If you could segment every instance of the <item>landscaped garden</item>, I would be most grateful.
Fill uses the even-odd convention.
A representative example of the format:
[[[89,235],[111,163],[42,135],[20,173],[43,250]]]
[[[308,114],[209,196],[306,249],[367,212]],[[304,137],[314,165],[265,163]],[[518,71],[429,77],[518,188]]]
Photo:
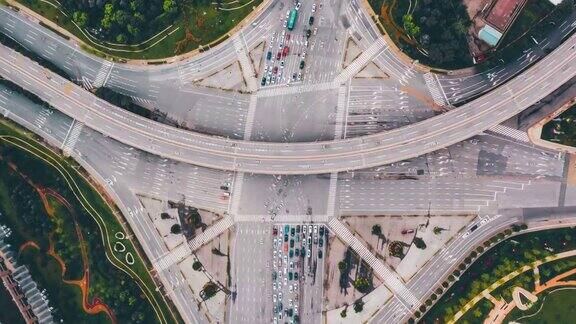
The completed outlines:
[[[542,139],[569,146],[576,146],[576,104],[561,114],[556,118],[545,124],[542,130]]]
[[[93,49],[103,54],[126,59],[159,59],[185,53],[211,43],[223,37],[262,2],[262,0],[221,1],[215,2],[204,0],[132,0],[128,1],[110,0],[99,1],[53,0],[16,0],[49,19],[81,39]]]
[[[14,230],[8,241],[19,251],[19,262],[28,266],[33,277],[42,289],[46,289],[55,317],[65,322],[88,323],[116,322],[123,323],[172,323],[181,321],[156,287],[139,253],[129,239],[130,233],[121,226],[120,221],[100,195],[77,171],[73,161],[62,158],[38,144],[33,136],[0,119],[0,209],[2,216],[0,222]]]
[[[504,277],[524,266],[553,254],[576,249],[576,241],[572,239],[576,232],[575,228],[564,228],[533,233],[523,234],[502,241],[482,255],[478,256],[489,247],[505,237],[504,233],[486,242],[475,250],[454,272],[442,286],[437,288],[431,300],[435,300],[439,294],[443,294],[432,307],[433,302],[425,303],[430,309],[422,308],[419,312],[427,312],[421,319],[421,323],[447,322],[471,300],[484,290]],[[524,286],[528,291],[533,285],[533,281],[527,279],[534,277],[532,271],[528,270],[504,283],[491,293],[498,299],[510,300],[512,288],[518,284]],[[474,318],[481,322],[486,315],[491,306],[483,300],[478,303],[471,309],[465,312],[461,320]],[[466,269],[465,263],[471,263],[470,267]],[[512,234],[512,229],[506,232]],[[476,257],[476,261],[471,261]]]

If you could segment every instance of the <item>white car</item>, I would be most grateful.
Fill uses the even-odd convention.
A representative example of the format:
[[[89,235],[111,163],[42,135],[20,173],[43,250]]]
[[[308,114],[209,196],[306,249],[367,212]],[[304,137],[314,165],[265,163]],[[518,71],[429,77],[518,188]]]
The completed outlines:
[[[293,292],[293,288],[292,285],[289,285],[289,292],[292,293]]]
[[[293,307],[293,300],[291,299],[289,299],[289,306],[292,307]]]
[[[308,225],[308,232],[311,233],[312,233],[313,229],[312,231],[312,225]],[[298,76],[299,80],[301,78],[301,74],[299,72],[299,78]]]
[[[315,2],[312,6],[312,13],[315,13],[316,9],[316,5]]]
[[[318,225],[314,225],[314,234],[317,234],[318,232]]]
[[[276,283],[273,283],[273,290],[276,290],[277,288]]]
[[[281,300],[283,295],[281,291],[278,295],[278,300],[280,301]]]
[[[298,2],[295,7],[296,8],[294,9],[298,11],[300,9],[301,5],[301,4],[302,3]]]
[[[275,293],[273,296],[273,302],[276,303],[277,301],[277,296]]]

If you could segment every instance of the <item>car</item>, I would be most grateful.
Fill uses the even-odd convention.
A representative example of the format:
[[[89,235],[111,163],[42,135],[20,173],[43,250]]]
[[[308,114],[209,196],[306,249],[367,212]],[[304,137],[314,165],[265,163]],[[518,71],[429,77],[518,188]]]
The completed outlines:
[[[273,290],[276,290],[277,288],[275,281],[273,284]],[[275,300],[274,301],[275,303]]]
[[[288,41],[289,41],[291,36],[289,35],[291,34],[286,34],[285,40]]]
[[[289,252],[289,256],[291,259],[294,255],[294,252],[291,248]]]
[[[269,50],[267,53],[267,60],[271,60],[272,54],[271,50],[270,52]]]
[[[280,63],[280,65],[283,69],[285,61],[283,59]]]
[[[312,244],[312,238],[309,236],[307,239],[307,244],[310,245]]]
[[[322,251],[320,249],[318,252],[318,258],[321,259],[322,259],[323,255]]]
[[[293,291],[293,286],[291,285],[289,285],[289,292],[292,293]]]
[[[273,251],[273,257],[276,257],[276,252],[278,251],[274,250]]]
[[[402,229],[401,234],[407,234],[414,233],[414,229],[410,229],[406,230],[407,229],[403,230]]]
[[[294,313],[297,314],[298,314],[298,306],[297,302],[294,306]]]
[[[313,35],[316,35],[318,30],[317,26],[316,28],[315,26],[313,33]]]
[[[289,53],[289,48],[288,46],[284,46],[282,53],[282,57],[286,57]]]
[[[304,46],[307,47],[308,47],[308,43],[309,44],[307,39],[306,41],[305,39]]]
[[[318,244],[318,236],[315,236],[314,239],[314,244]]]
[[[278,300],[281,300],[283,296],[283,293],[281,292],[279,292],[278,296]]]
[[[318,232],[318,225],[314,225],[313,230],[314,228],[314,234],[317,234]]]
[[[304,60],[302,60],[299,65],[299,68],[302,69],[304,68],[305,64]]]
[[[284,285],[286,286],[288,282],[288,278],[286,277],[284,277]]]
[[[310,258],[311,256],[311,251],[309,248],[307,251],[307,257]]]
[[[301,4],[299,1],[295,6],[295,10],[298,11],[300,9],[301,5]]]
[[[313,14],[316,10],[316,5],[317,4],[313,3],[312,8],[312,12]]]
[[[299,71],[298,74],[298,80],[302,80],[302,75]]]
[[[293,300],[291,299],[289,299],[289,306],[292,307],[293,307]]]
[[[290,233],[292,237],[295,235],[295,229],[296,228],[292,227]]]
[[[321,237],[319,240],[319,246],[322,247],[323,247],[323,240]]]
[[[308,232],[311,234],[313,232],[313,228],[312,225],[308,225]]]
[[[309,19],[309,25],[313,25],[314,21],[314,17],[312,15]]]
[[[300,233],[301,226],[299,225],[297,225],[296,228],[296,233]]]
[[[283,28],[287,28],[287,22],[288,24],[287,20],[284,20],[283,24]]]
[[[289,272],[288,275],[289,280],[293,280],[293,273],[291,272]]]
[[[324,235],[324,228],[322,225],[319,229],[319,233],[321,236]]]
[[[297,272],[295,272],[294,275],[294,280],[298,280],[298,276],[299,276]]]
[[[312,31],[309,29],[307,29],[306,32],[306,37],[308,38],[312,35]]]
[[[294,256],[299,256],[300,252],[301,251],[297,248],[296,247],[294,254],[296,255]]]
[[[288,235],[287,232],[284,236],[284,242],[288,242]]]
[[[273,296],[273,302],[275,303],[277,300],[277,296],[275,293]]]
[[[266,83],[266,79],[264,76],[261,81],[261,86],[264,86]]]
[[[290,261],[290,268],[293,269],[294,267],[294,262],[292,261]]]
[[[280,60],[281,56],[282,56],[282,52],[278,51],[280,52],[277,52],[276,56],[276,60]]]
[[[294,246],[294,241],[292,238],[290,241],[290,247],[293,248]]]

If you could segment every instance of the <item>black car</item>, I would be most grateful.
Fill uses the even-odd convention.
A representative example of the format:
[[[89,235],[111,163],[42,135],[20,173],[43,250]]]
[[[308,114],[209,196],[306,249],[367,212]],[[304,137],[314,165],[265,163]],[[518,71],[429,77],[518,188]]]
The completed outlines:
[[[299,67],[301,68],[299,69],[303,69],[305,65],[305,63],[303,59],[300,63]]]
[[[322,225],[319,230],[319,234],[320,236],[324,235],[324,228]]]
[[[312,32],[309,28],[306,32],[306,37],[309,38],[311,36]]]
[[[309,25],[313,25],[314,21],[314,17],[312,15],[309,19]]]
[[[270,51],[268,51],[267,56],[267,60],[270,60],[272,56],[272,52]]]
[[[262,78],[261,82],[261,86],[264,86],[266,83],[266,78],[264,78],[266,77]]]
[[[322,259],[323,255],[322,251],[320,249],[318,252],[318,258],[321,259]]]

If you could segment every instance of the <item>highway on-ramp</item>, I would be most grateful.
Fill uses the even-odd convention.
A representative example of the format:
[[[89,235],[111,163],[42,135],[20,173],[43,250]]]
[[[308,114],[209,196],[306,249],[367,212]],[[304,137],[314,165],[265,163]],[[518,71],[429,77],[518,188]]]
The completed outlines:
[[[188,163],[217,169],[268,174],[316,174],[360,169],[408,159],[460,142],[510,118],[543,98],[576,75],[576,51],[574,47],[576,36],[572,37],[541,61],[504,85],[472,102],[443,114],[418,123],[386,132],[349,139],[320,142],[296,143],[277,143],[234,140],[186,131],[158,123],[133,114],[96,97],[91,93],[44,68],[15,51],[4,46],[0,47],[0,75],[33,93],[57,109],[103,134],[129,145],[157,155]]]

